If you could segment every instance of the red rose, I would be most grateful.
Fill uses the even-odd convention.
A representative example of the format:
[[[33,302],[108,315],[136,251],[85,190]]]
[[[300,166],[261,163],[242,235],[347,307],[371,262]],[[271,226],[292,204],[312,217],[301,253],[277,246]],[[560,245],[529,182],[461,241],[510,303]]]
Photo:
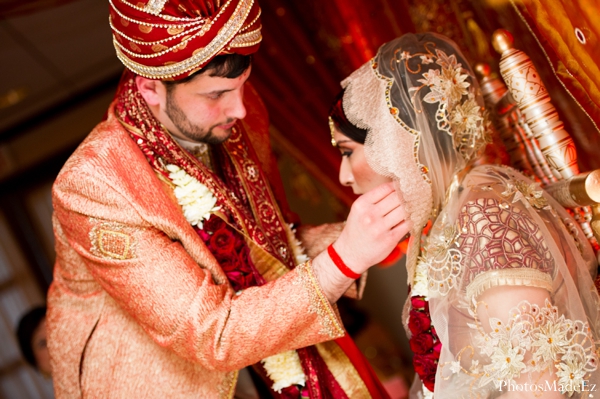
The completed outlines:
[[[233,271],[226,274],[230,282],[234,291],[236,291],[250,287],[254,285],[254,279],[252,274],[247,274],[237,271]]]
[[[423,296],[413,296],[415,297],[411,297],[411,302],[412,308],[416,310],[420,310],[424,309],[428,310],[429,306],[428,307],[428,302],[425,300]]]
[[[239,271],[241,272],[239,263],[237,257],[233,256],[226,256],[224,257],[217,257],[217,262],[218,260],[219,264],[224,272],[227,273],[234,271]]]
[[[428,315],[422,312],[414,310],[410,311],[408,327],[413,335],[416,335],[422,332],[425,332],[429,330],[431,325],[431,322]]]
[[[433,352],[437,354],[439,357],[439,355],[441,352],[442,345],[440,341],[438,340],[433,347]]]
[[[250,255],[249,257],[250,252],[249,248],[247,246],[243,246],[239,251],[238,256],[239,262],[245,266],[245,270],[246,270],[251,273],[252,269],[251,266],[250,268],[251,262]]]
[[[202,230],[203,230],[209,233],[213,233],[222,228],[226,225],[225,221],[218,216],[213,214],[212,213],[208,220],[204,221]]]
[[[419,354],[414,355],[413,360],[413,364],[415,371],[420,377],[423,384],[428,389],[433,392],[435,383],[435,376],[437,369],[437,362],[438,358],[436,354],[428,353],[429,354],[417,355]]]
[[[196,231],[202,240],[203,240],[207,245],[210,240],[211,236],[205,231],[201,229],[197,228],[196,227]]]
[[[238,234],[236,234],[235,250],[239,252],[242,248],[248,248],[248,246],[242,236]]]
[[[235,253],[235,239],[234,235],[230,230],[224,227],[214,232],[210,240],[209,248],[217,258],[219,255],[226,254]]]
[[[430,351],[434,346],[434,340],[432,336],[428,333],[420,333],[422,334],[413,335],[409,341],[411,349],[415,354],[424,354]]]

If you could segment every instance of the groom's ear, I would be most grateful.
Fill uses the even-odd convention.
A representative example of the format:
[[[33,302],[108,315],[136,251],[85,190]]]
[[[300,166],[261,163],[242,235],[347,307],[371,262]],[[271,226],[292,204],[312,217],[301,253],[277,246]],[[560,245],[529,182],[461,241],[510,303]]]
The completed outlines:
[[[164,83],[159,80],[155,80],[146,78],[138,75],[135,80],[138,90],[148,105],[152,107],[158,107],[163,108],[165,104],[166,100],[166,87]]]

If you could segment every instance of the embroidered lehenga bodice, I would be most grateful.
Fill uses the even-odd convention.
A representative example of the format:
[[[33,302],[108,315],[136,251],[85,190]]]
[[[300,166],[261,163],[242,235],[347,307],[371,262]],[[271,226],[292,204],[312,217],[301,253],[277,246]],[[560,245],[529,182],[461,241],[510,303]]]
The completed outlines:
[[[511,389],[533,389],[558,395],[562,391],[573,397],[588,397],[583,387],[598,379],[596,342],[600,329],[599,304],[590,273],[596,266],[595,257],[584,235],[566,211],[536,185],[515,170],[496,166],[479,166],[470,172],[455,189],[433,226],[425,243],[420,265],[426,265],[431,319],[442,344],[435,384],[435,393],[454,392],[458,398],[480,398],[495,397]],[[442,254],[432,260],[429,255],[437,250]]]

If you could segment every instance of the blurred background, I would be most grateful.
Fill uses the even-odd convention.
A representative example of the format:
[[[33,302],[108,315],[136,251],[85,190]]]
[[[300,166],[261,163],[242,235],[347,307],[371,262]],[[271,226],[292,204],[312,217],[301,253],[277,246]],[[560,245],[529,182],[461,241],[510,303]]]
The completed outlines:
[[[342,79],[373,56],[380,45],[404,33],[432,31],[447,35],[458,43],[472,63],[485,62],[496,72],[499,57],[490,45],[491,33],[498,28],[508,29],[515,36],[515,46],[531,56],[565,125],[575,141],[581,172],[600,168],[600,91],[599,2],[595,0],[334,0],[261,0],[264,42],[255,58],[251,81],[264,100],[271,116],[271,143],[279,165],[290,206],[305,224],[343,221],[355,196],[337,182],[340,155],[330,144],[327,112]],[[52,205],[50,193],[52,182],[66,158],[103,117],[113,96],[123,68],[114,53],[108,19],[108,2],[104,0],[0,0],[0,213],[0,398],[52,398],[51,381],[26,364],[21,357],[15,332],[21,316],[34,306],[44,305],[46,291],[51,281],[55,254],[51,222]],[[364,299],[358,302],[344,301],[341,307],[346,326],[395,398],[403,398],[413,376],[410,351],[400,318],[407,291],[402,252],[370,271]]]

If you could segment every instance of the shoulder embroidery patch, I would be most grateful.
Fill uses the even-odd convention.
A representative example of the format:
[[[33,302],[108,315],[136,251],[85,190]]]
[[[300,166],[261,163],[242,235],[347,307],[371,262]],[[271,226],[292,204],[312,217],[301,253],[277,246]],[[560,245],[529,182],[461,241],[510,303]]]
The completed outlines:
[[[135,251],[137,243],[133,235],[132,228],[127,226],[112,222],[98,224],[91,229],[89,235],[91,246],[90,250],[92,254],[105,258],[123,260],[135,258]]]

